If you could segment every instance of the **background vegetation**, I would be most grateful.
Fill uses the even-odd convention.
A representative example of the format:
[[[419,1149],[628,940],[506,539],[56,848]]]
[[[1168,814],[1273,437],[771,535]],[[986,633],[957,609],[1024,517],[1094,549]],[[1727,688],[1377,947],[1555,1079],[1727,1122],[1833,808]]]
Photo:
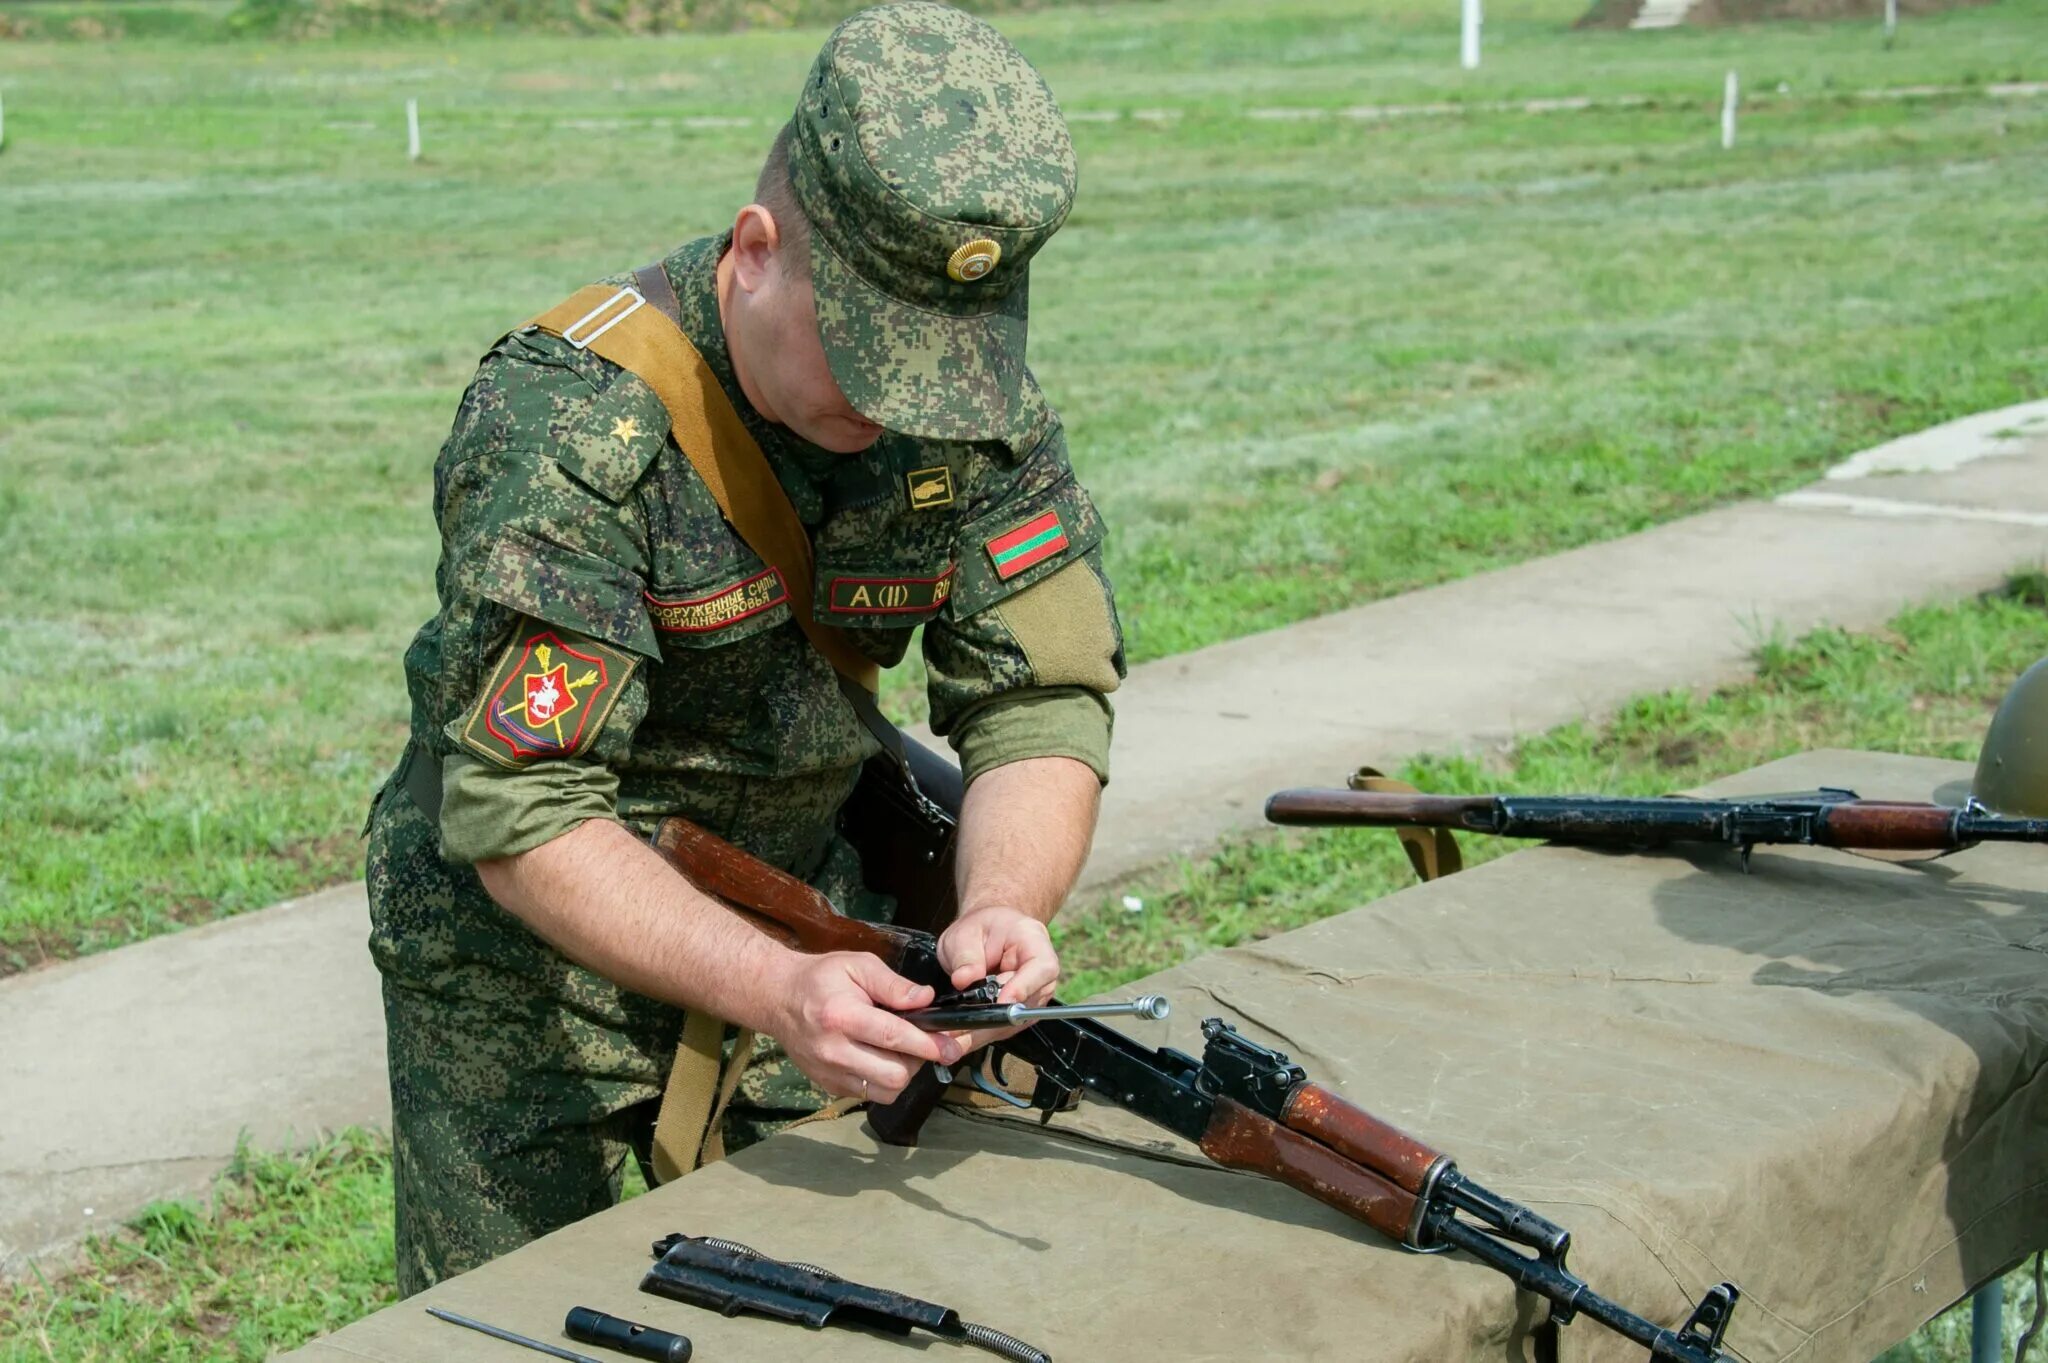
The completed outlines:
[[[1041,10],[1005,21],[1072,115],[1084,175],[1079,207],[1036,271],[1033,356],[1113,529],[1108,555],[1137,661],[1796,485],[1857,447],[1952,416],[2039,395],[2048,384],[2038,207],[2048,196],[2048,100],[2005,88],[2040,76],[2048,0],[2016,0],[1917,20],[1890,51],[1863,25],[1576,34],[1577,0],[1505,0],[1489,12],[1486,67],[1457,70],[1453,12],[1435,0],[1189,0],[1165,23],[1156,5]],[[357,873],[363,807],[403,742],[402,648],[433,607],[429,465],[476,357],[496,334],[588,280],[728,223],[816,45],[815,31],[641,39],[498,35],[400,41],[0,43],[7,143],[0,155],[0,334],[14,338],[0,401],[0,827],[0,972],[233,913]],[[1729,65],[1753,91],[1736,151],[1718,151],[1716,100]],[[421,101],[425,158],[404,158],[404,100]]]

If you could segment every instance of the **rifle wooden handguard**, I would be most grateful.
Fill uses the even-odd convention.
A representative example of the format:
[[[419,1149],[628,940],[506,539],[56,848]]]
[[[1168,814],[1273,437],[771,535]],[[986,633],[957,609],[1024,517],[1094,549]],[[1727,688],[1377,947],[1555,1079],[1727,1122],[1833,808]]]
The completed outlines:
[[[1934,804],[1856,800],[1829,807],[1820,818],[1817,839],[1823,845],[1849,849],[1873,849],[1907,851],[1942,851],[1957,847],[1957,809]]]
[[[1410,1243],[1417,1205],[1415,1196],[1305,1134],[1294,1131],[1228,1098],[1219,1097],[1199,1148],[1219,1165],[1273,1178],[1367,1224],[1398,1243]]]
[[[1438,1172],[1449,1163],[1448,1157],[1347,1101],[1327,1088],[1309,1082],[1298,1086],[1288,1100],[1281,1117],[1286,1127],[1325,1145],[1354,1162],[1380,1172],[1409,1194],[1423,1195]]]

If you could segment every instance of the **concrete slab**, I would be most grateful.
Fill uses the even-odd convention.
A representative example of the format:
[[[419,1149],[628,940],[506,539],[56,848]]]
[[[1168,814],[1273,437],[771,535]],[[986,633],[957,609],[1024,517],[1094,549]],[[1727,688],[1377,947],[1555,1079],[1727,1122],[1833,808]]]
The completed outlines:
[[[1900,517],[1937,515],[2020,524],[2048,524],[2048,436],[2048,403],[2038,415],[1999,429],[1978,442],[1970,459],[1936,467],[1902,456],[1853,479],[1833,470],[1825,483],[1781,497],[1779,504],[1854,511],[1861,514]]]
[[[2048,399],[1975,414],[1917,432],[1862,451],[1832,468],[1825,477],[1831,482],[1899,474],[1946,472],[1987,457],[2013,452],[2015,447],[2033,438],[2048,437]]]
[[[1141,666],[1119,696],[1115,772],[1084,885],[1092,889],[1260,824],[1264,795],[1282,786],[1338,781],[1359,763],[1390,766],[1423,751],[1478,747],[1612,709],[1636,693],[1739,679],[1760,639],[1825,623],[1872,627],[1906,604],[1992,589],[2016,568],[2048,562],[2048,518],[2031,511],[2048,485],[2048,438],[2037,438],[2046,403],[1959,422],[1946,443],[1922,440],[1776,503],[1726,508],[1631,536]],[[230,921],[0,982],[0,1092],[0,1269],[129,1215],[150,1199],[198,1190],[227,1158],[241,1129],[270,1144],[338,1125],[388,1122],[381,1012],[359,883]],[[1912,512],[1872,515],[1866,506],[1800,500],[1877,495]]]
[[[384,1037],[378,980],[365,949],[368,926],[363,887],[358,882],[233,919],[15,977],[0,987],[0,1093],[0,1273],[97,1230],[111,1228],[152,1200],[203,1191],[233,1153],[239,1132],[274,1147],[353,1123],[388,1124]]]

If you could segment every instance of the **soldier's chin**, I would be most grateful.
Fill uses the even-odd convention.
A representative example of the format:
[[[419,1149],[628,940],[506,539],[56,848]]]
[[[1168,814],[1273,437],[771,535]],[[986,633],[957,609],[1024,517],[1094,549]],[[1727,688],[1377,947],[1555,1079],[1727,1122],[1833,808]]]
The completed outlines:
[[[863,419],[832,416],[807,422],[800,434],[811,443],[830,452],[850,455],[864,452],[880,439],[886,428]]]

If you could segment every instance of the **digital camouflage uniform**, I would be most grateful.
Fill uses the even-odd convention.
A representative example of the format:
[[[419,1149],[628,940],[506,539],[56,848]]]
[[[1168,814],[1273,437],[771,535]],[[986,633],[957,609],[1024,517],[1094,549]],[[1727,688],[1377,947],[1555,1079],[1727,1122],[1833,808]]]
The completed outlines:
[[[629,1149],[644,1154],[683,1014],[574,965],[489,899],[472,863],[531,850],[591,818],[616,819],[641,836],[678,814],[822,888],[845,912],[880,914],[834,821],[875,743],[796,622],[783,584],[722,518],[645,381],[556,337],[527,327],[500,340],[482,361],[435,466],[439,610],[406,652],[413,744],[372,807],[368,859],[373,955],[384,977],[393,1105],[400,1289],[409,1294],[612,1203]],[[728,238],[695,241],[664,260],[689,335],[759,444],[814,540],[815,610],[882,666],[898,662],[921,625],[933,727],[956,747],[966,779],[1023,757],[1069,755],[1106,777],[1111,692],[1123,673],[1121,640],[1100,559],[1101,521],[1070,468],[1062,428],[1022,363],[1027,261],[1065,217],[1075,178],[1063,123],[1038,77],[987,25],[939,5],[907,4],[862,12],[833,33],[806,83],[792,127],[791,182],[813,226],[813,276],[828,362],[856,408],[890,429],[865,455],[835,456],[760,418],[734,379],[716,300],[715,272]],[[726,1120],[734,1149],[824,1101],[765,1041]]]

